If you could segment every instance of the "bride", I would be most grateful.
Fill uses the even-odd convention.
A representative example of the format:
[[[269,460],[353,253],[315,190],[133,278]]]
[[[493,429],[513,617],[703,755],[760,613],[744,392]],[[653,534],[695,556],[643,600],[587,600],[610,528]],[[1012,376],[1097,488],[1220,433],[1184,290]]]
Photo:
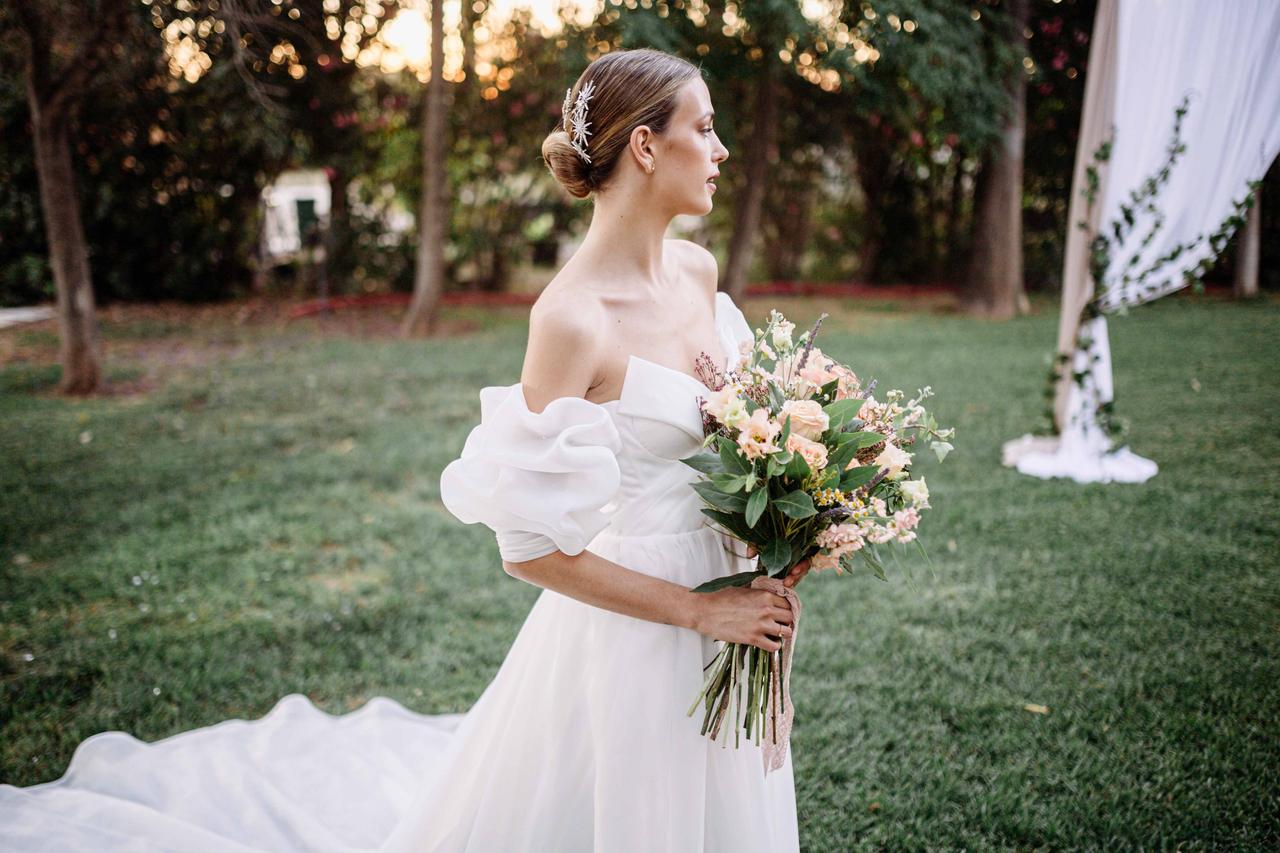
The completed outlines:
[[[698,399],[710,390],[693,372],[700,354],[730,368],[752,330],[727,294],[717,292],[716,260],[699,245],[663,237],[674,215],[709,213],[719,166],[729,154],[715,134],[710,94],[697,66],[657,50],[608,53],[590,64],[567,95],[562,125],[542,145],[543,160],[572,196],[595,196],[592,222],[582,245],[534,304],[521,382],[480,390],[481,418],[440,478],[441,499],[459,520],[493,529],[505,573],[543,588],[496,676],[466,714],[418,715],[383,697],[341,718],[328,716],[294,693],[259,721],[232,720],[146,745],[119,731],[85,739],[61,780],[27,788],[0,785],[0,844],[6,850],[359,851],[472,851],[476,853],[783,853],[799,849],[791,757],[766,775],[759,745],[700,735],[700,713],[687,714],[720,640],[746,642],[773,652],[794,628],[786,597],[743,586],[693,594],[692,586],[753,567],[700,513],[691,470],[678,460],[698,450],[703,434]],[[791,588],[809,571],[805,561],[784,582]]]

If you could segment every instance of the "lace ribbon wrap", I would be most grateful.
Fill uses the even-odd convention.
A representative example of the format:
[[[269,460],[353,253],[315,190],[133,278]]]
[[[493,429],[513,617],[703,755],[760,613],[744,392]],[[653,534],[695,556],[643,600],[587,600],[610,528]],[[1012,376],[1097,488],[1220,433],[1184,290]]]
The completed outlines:
[[[610,521],[603,509],[620,489],[621,473],[617,457],[622,448],[621,437],[609,412],[601,405],[574,396],[554,399],[540,412],[530,412],[520,383],[509,386],[489,386],[480,390],[481,422],[470,431],[460,456],[444,468],[440,482],[441,500],[449,511],[463,523],[483,523],[495,532],[501,556],[507,562],[523,562],[558,551],[578,555]]]
[[[754,578],[750,585],[751,588],[765,589],[787,599],[793,613],[792,634],[783,645],[780,664],[785,690],[779,690],[777,676],[771,673],[768,685],[769,700],[762,749],[765,776],[772,770],[778,770],[785,762],[794,716],[794,707],[790,696],[791,674],[791,664],[799,627],[801,608],[799,597],[794,589],[785,586],[781,579],[765,576]]]

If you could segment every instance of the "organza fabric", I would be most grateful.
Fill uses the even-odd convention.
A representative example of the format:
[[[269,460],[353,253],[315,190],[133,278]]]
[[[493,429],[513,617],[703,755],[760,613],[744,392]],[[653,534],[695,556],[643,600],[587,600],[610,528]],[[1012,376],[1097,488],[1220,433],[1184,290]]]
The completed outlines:
[[[339,718],[319,712],[303,695],[289,695],[259,721],[230,720],[147,745],[119,731],[94,735],[82,743],[63,779],[23,789],[0,785],[0,848],[27,850],[340,851],[466,851],[470,853],[787,853],[800,850],[790,749],[767,776],[761,746],[710,741],[700,734],[701,710],[688,714],[719,643],[692,630],[625,616],[543,589],[494,678],[466,714],[421,715],[381,697]],[[698,449],[703,433],[696,399],[710,392],[689,374],[633,356],[618,400],[600,404],[567,397],[531,413],[519,385],[483,388],[481,421],[441,478],[442,500],[459,519],[492,527],[504,556],[522,558],[552,547],[578,554],[585,548],[636,571],[689,587],[753,567],[706,521],[690,482],[698,475],[678,460]],[[752,331],[730,297],[716,296],[716,324],[723,355],[731,361]]]
[[[1115,446],[1098,421],[1097,407],[1113,400],[1113,375],[1107,315],[1122,308],[1143,304],[1188,286],[1185,274],[1214,253],[1208,238],[1249,192],[1248,182],[1262,179],[1280,151],[1280,77],[1273,65],[1280,43],[1280,5],[1273,0],[1235,0],[1215,6],[1213,15],[1198,15],[1201,6],[1188,0],[1103,0],[1098,4],[1088,65],[1087,90],[1076,158],[1064,263],[1063,294],[1057,351],[1070,354],[1070,375],[1081,376],[1080,384],[1064,376],[1054,403],[1059,436],[1024,435],[1003,443],[1002,463],[1039,478],[1068,477],[1082,483],[1142,483],[1156,475],[1159,464],[1132,451],[1127,445]],[[1100,298],[1103,314],[1078,327],[1081,311],[1096,289],[1090,268],[1093,251],[1089,233],[1075,226],[1088,217],[1090,230],[1108,233],[1110,223],[1124,220],[1123,206],[1131,207],[1132,228],[1123,245],[1113,249]],[[1189,99],[1180,137],[1184,149],[1151,209],[1132,199],[1167,159],[1178,104]],[[1089,167],[1098,186],[1096,207],[1088,212],[1083,191]],[[1108,138],[1112,141],[1105,164],[1092,162],[1099,145]],[[1156,270],[1145,279],[1134,273]]]

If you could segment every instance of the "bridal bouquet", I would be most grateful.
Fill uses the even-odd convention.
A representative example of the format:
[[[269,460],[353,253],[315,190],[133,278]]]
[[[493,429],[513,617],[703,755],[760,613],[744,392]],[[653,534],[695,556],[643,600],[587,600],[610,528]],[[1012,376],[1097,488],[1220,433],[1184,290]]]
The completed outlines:
[[[793,341],[794,324],[773,310],[764,329],[757,329],[753,341],[744,341],[736,366],[723,375],[705,355],[697,367],[712,395],[701,400],[705,438],[702,451],[682,461],[706,476],[692,485],[706,505],[702,511],[733,537],[755,547],[760,569],[719,578],[694,588],[699,593],[736,585],[753,585],[787,596],[798,617],[798,598],[780,582],[799,561],[809,558],[811,568],[853,573],[861,565],[883,581],[886,577],[880,546],[915,541],[921,513],[930,507],[927,483],[912,476],[913,449],[929,448],[941,462],[952,448],[953,429],[939,430],[933,416],[920,404],[933,393],[928,385],[905,403],[902,390],[890,390],[881,402],[874,399],[875,379],[864,387],[854,370],[824,355],[813,343],[825,315]],[[758,744],[766,722],[774,745],[766,755],[766,770],[780,766],[779,729],[784,747],[792,716],[786,685],[793,637],[776,653],[743,643],[727,643],[709,665],[705,683],[688,714],[704,704],[703,734],[715,739],[727,715],[735,718],[735,744],[743,731]],[[745,686],[745,708],[733,708]]]

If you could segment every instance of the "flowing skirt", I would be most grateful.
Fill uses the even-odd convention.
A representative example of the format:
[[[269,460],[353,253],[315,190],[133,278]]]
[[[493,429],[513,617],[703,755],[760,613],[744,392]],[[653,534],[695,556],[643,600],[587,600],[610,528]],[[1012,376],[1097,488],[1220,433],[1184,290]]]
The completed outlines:
[[[427,851],[489,853],[598,851],[602,853],[785,853],[799,849],[791,759],[765,776],[761,749],[744,737],[737,747],[723,734],[715,743],[700,734],[701,708],[687,715],[719,643],[692,630],[623,616],[544,589],[537,599],[497,674],[467,714],[419,715],[384,697],[337,718],[319,711],[302,695],[285,696],[267,716],[253,721],[231,720],[148,744],[116,731],[93,735],[79,746],[66,774],[56,781],[23,789],[0,785],[0,846],[5,850],[336,851]],[[619,537],[607,529],[592,542],[590,550],[630,568],[690,587],[749,566],[723,549],[721,535],[706,527],[685,533]]]

